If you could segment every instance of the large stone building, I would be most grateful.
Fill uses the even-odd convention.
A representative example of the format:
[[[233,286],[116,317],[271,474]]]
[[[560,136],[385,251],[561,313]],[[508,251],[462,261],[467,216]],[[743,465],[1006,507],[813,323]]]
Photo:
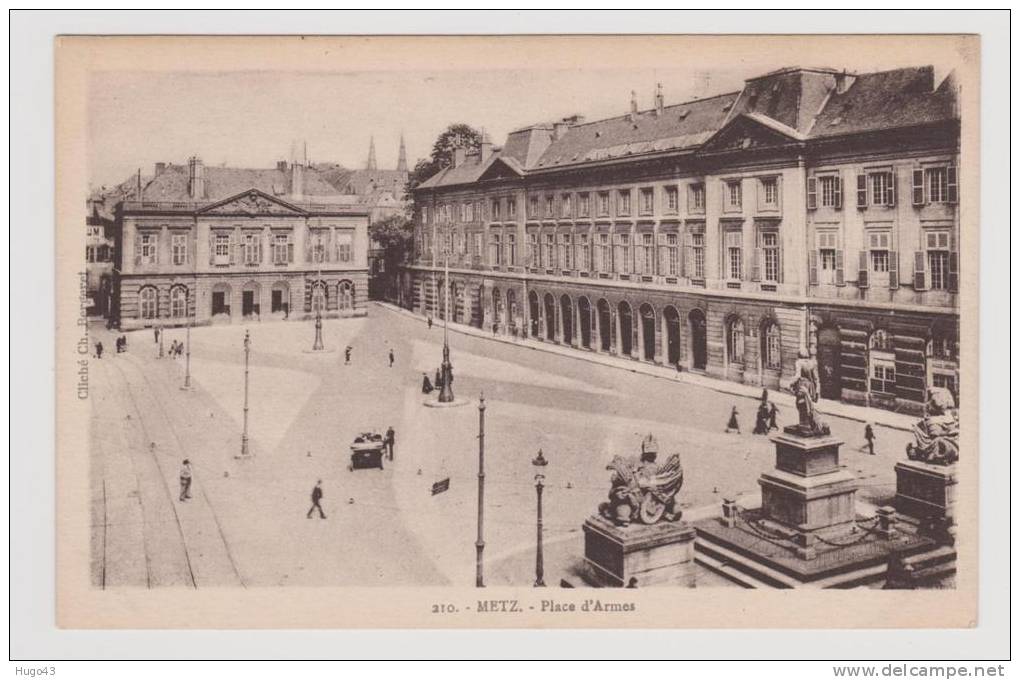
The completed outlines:
[[[368,210],[358,203],[358,197],[342,193],[305,162],[281,162],[273,169],[245,169],[207,166],[194,156],[184,165],[157,163],[152,178],[138,178],[134,196],[117,204],[115,214],[119,242],[115,258],[115,315],[122,328],[192,323],[213,323],[274,318],[306,318],[321,310],[324,316],[364,315],[367,295]]]
[[[626,115],[588,123],[579,116],[515,130],[498,149],[486,138],[476,153],[457,152],[450,165],[416,189],[416,259],[401,276],[401,303],[420,312],[443,317],[444,266],[449,253],[451,319],[504,333],[521,333],[550,342],[698,371],[718,378],[774,388],[788,385],[799,350],[818,356],[823,396],[903,410],[917,410],[929,385],[958,389],[959,90],[953,75],[937,79],[931,66],[864,74],[792,67],[747,80],[740,91],[668,106],[658,90],[652,109],[640,110],[634,98]]]

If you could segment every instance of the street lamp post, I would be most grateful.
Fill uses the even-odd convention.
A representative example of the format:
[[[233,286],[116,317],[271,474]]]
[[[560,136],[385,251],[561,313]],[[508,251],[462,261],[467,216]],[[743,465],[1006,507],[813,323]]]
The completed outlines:
[[[191,319],[189,316],[186,328],[186,371],[184,385],[184,389],[191,389],[190,376],[190,339]]]
[[[165,327],[161,326],[159,334],[159,351],[158,358],[164,358],[165,353],[164,352],[164,341]]]
[[[240,458],[247,458],[249,455],[248,430],[249,396],[249,371],[250,339],[250,333],[246,330],[244,341],[245,362],[244,383],[243,431],[241,441],[241,451]]]
[[[483,537],[484,491],[484,417],[486,407],[483,393],[479,401],[479,460],[478,483],[478,512],[476,548],[476,587],[484,587],[483,572],[483,553],[485,544]]]
[[[322,320],[321,309],[317,308],[315,320],[315,337],[312,350],[315,351],[322,351],[324,348],[322,337]]]
[[[537,525],[536,570],[536,579],[533,587],[545,587],[544,576],[543,531],[542,494],[544,486],[544,476],[540,471],[535,475],[537,502]],[[544,457],[541,448],[537,456],[532,462],[537,470],[541,470],[549,463]]]
[[[450,353],[448,341],[449,295],[449,249],[446,245],[446,238],[444,238],[445,263],[444,272],[444,296],[443,309],[444,331],[443,359],[441,364],[442,386],[437,400],[441,403],[450,403],[454,401],[454,394],[452,390],[452,365],[450,361]]]

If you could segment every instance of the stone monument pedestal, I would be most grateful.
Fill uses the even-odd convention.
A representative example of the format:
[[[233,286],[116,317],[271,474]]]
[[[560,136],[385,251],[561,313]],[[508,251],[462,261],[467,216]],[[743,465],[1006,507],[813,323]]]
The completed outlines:
[[[586,520],[583,526],[585,541],[584,572],[587,583],[597,587],[625,587],[635,578],[637,588],[656,586],[695,587],[694,545],[696,533],[694,527],[685,522],[661,522],[651,525],[633,523],[627,526],[618,526],[600,515],[593,515]]]
[[[762,491],[762,517],[801,533],[809,533],[826,537],[843,535],[850,531],[855,521],[855,496],[858,484],[855,476],[839,466],[839,448],[843,442],[832,436],[806,437],[786,432],[771,436],[776,448],[776,469],[762,474],[758,481]]]
[[[918,461],[907,460],[896,463],[897,489],[894,503],[898,512],[922,520],[938,520],[950,525],[954,523],[957,476],[956,465],[936,465]]]

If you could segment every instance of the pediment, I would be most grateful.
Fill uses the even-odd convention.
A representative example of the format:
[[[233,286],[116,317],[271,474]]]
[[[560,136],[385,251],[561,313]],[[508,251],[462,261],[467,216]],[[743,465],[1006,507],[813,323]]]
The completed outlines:
[[[487,180],[512,179],[517,179],[523,176],[523,172],[518,169],[502,158],[497,158],[481,174],[478,181]]]
[[[255,189],[250,190],[205,207],[198,212],[202,214],[256,216],[271,215],[275,216],[288,215],[297,216],[306,215],[305,210]]]
[[[736,118],[721,129],[707,141],[702,148],[706,151],[728,151],[781,146],[802,141],[804,137],[795,130],[775,121],[763,121],[743,115]]]

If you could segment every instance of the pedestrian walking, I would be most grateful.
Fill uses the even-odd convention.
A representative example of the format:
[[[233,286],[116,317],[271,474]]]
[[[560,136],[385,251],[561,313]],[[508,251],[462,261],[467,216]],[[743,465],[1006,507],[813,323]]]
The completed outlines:
[[[323,497],[322,484],[322,479],[316,481],[316,483],[311,493],[311,500],[312,504],[308,511],[306,518],[310,519],[314,510],[318,510],[321,519],[326,519],[326,517],[320,503]]]
[[[777,424],[778,408],[774,402],[770,402],[769,412],[768,427],[768,431],[777,430],[779,429]]]
[[[875,455],[874,446],[875,434],[871,423],[866,423],[865,428],[864,436],[866,440],[867,444],[866,445],[868,449],[869,455]]]
[[[732,406],[730,417],[726,426],[725,432],[728,433],[732,430],[735,430],[740,435],[740,429],[738,421],[738,415],[739,415],[736,405]]]
[[[184,459],[179,473],[180,485],[180,491],[179,500],[183,502],[191,498],[190,490],[192,482],[192,468],[189,459]]]
[[[442,389],[443,385],[442,381],[443,379],[441,371],[438,367],[435,372],[435,379],[434,381],[436,389]]]
[[[389,460],[392,461],[394,457],[395,437],[395,432],[392,426],[389,426],[385,434],[385,438],[384,440],[387,447]]]
[[[767,388],[763,388],[763,390],[760,401],[764,404],[767,404],[769,400],[769,393]]]
[[[434,389],[433,385],[430,381],[427,373],[423,372],[422,391],[423,394],[430,394]]]
[[[345,349],[345,364],[350,364],[352,350],[352,346],[347,346]]]
[[[159,339],[160,331],[158,327],[154,327],[153,332],[154,330],[154,343],[158,343]]]
[[[767,402],[763,401],[759,404],[756,415],[756,422],[753,434],[763,435],[768,433],[768,409]]]
[[[431,315],[427,315],[427,326],[429,330],[431,330],[433,326],[433,319]]]
[[[391,369],[394,363],[395,359],[395,357],[394,352],[391,348],[388,354],[389,362],[389,366]]]
[[[683,369],[682,364],[680,359],[678,359],[675,363],[675,367],[677,375],[681,374]]]
[[[103,346],[101,342],[101,341],[96,343],[96,356],[97,360],[102,358]]]

